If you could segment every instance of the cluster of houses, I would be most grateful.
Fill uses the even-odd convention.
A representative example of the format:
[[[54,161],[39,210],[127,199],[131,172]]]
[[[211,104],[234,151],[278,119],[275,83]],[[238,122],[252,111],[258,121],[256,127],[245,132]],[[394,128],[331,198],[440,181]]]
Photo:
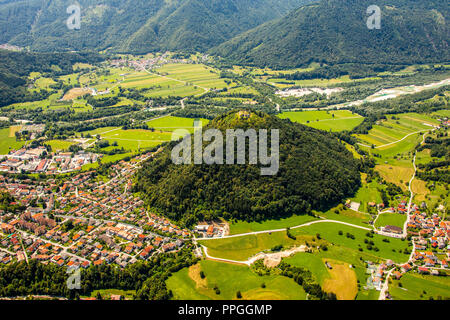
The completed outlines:
[[[147,260],[156,254],[179,250],[190,236],[189,230],[180,228],[168,220],[147,211],[142,200],[132,193],[132,177],[140,161],[147,160],[150,154],[143,154],[129,161],[122,161],[110,167],[107,182],[98,178],[94,171],[80,173],[62,180],[48,179],[43,181],[0,176],[0,192],[9,192],[14,198],[15,203],[21,206],[19,212],[10,212],[0,211],[0,263],[7,263],[28,259],[36,259],[44,263],[54,263],[60,266],[71,266],[87,268],[91,264],[96,265],[113,263],[123,267],[140,259]]]
[[[202,222],[195,226],[194,231],[199,235],[201,235],[201,237],[206,238],[221,237],[227,234],[227,225],[222,223],[210,222]]]
[[[53,153],[47,158],[47,149],[44,147],[38,147],[36,148],[24,148],[17,150],[11,150],[0,163],[0,172],[15,173],[27,172],[28,173],[40,173],[53,174],[66,173],[80,170],[84,165],[96,162],[102,155],[80,151],[76,153],[67,152],[65,153]]]
[[[369,276],[367,280],[366,289],[374,289],[380,291],[382,288],[384,281],[386,278],[388,269],[393,266],[394,263],[390,260],[389,260],[385,263],[383,263],[378,265],[370,261],[366,261],[367,266],[366,273],[370,275]]]
[[[189,59],[177,59],[169,58],[167,52],[161,56],[152,58],[146,58],[138,60],[118,59],[113,60],[109,61],[110,65],[117,68],[126,67],[130,67],[138,71],[145,71],[146,69],[150,69],[156,67],[160,67],[166,64],[174,64],[181,63],[185,64],[194,63],[196,62]]]
[[[430,216],[415,209],[408,222],[408,233],[413,236],[413,241],[415,250],[413,257],[414,264],[418,267],[418,272],[423,273],[436,273],[436,269],[447,269],[450,262],[450,246],[449,242],[450,234],[450,221],[443,220],[436,214]]]

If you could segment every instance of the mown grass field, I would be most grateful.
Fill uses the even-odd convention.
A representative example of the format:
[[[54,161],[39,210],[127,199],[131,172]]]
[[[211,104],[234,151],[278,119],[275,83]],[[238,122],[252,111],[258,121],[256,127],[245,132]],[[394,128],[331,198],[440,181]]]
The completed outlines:
[[[144,149],[152,148],[160,144],[171,140],[172,133],[168,132],[162,132],[139,129],[128,130],[124,130],[118,127],[104,127],[82,133],[85,137],[89,133],[94,139],[98,134],[103,139],[108,141],[111,143],[117,142],[118,146],[114,148],[120,148],[122,147],[126,150],[134,152]]]
[[[317,243],[313,241],[314,236],[310,235],[299,236],[295,241],[287,236],[286,231],[280,231],[282,232],[265,233],[253,235],[248,235],[240,237],[198,241],[200,243],[208,248],[208,253],[210,256],[238,261],[244,261],[254,255],[263,251],[268,250],[276,246],[281,245],[285,248],[302,245],[306,243]]]
[[[333,244],[359,251],[360,247],[362,252],[384,259],[392,259],[392,260],[400,263],[408,260],[409,255],[399,251],[401,251],[408,248],[408,242],[395,238],[389,238],[375,234],[370,238],[366,235],[369,231],[345,225],[341,225],[329,222],[325,222],[293,230],[294,235],[313,235],[320,234],[321,238]],[[378,247],[379,251],[369,250],[364,242],[365,238],[374,242],[374,247]],[[354,239],[347,237],[347,233],[352,235],[356,238]],[[381,241],[386,238],[389,242]],[[339,235],[339,231],[342,231],[343,235]]]
[[[52,149],[53,152],[62,151],[67,151],[71,145],[75,144],[74,143],[69,141],[59,140],[49,140],[51,141],[46,141],[45,144],[50,145]]]
[[[126,150],[137,151],[143,149],[147,149],[152,148],[160,144],[171,140],[171,133],[163,132],[152,132],[148,130],[132,129],[134,130],[124,130],[120,129],[101,135],[103,139],[108,140],[110,143],[117,142],[119,148],[122,147]]]
[[[330,210],[325,212],[317,212],[318,215],[327,219],[345,222],[365,227],[368,227],[368,222],[370,221],[371,217],[369,214],[361,212],[356,212],[345,207],[340,210],[338,214],[335,212],[336,208]]]
[[[302,287],[289,278],[277,275],[264,276],[260,276],[251,271],[247,266],[242,266],[206,260],[202,260],[196,265],[189,268],[185,268],[171,276],[166,282],[168,289],[173,291],[174,299],[191,300],[211,299],[216,300],[232,300],[237,299],[236,295],[239,290],[241,292],[243,300],[306,300],[306,294]],[[200,271],[204,271],[205,276],[204,280],[200,276]],[[220,294],[216,294],[214,287],[216,287],[220,290]],[[265,288],[261,288],[264,283]]]
[[[282,245],[286,248],[296,245],[304,244],[307,242],[311,245],[329,243],[366,253],[375,258],[391,259],[395,261],[403,262],[407,260],[409,254],[404,254],[403,250],[408,248],[408,243],[399,239],[389,238],[375,234],[370,239],[366,234],[370,231],[345,225],[328,222],[323,222],[295,229],[291,229],[291,234],[295,236],[296,240],[288,238],[285,231],[244,236],[240,237],[199,241],[208,248],[208,254],[213,257],[221,258],[239,261],[243,261],[259,252],[270,249],[277,245]],[[365,239],[372,240],[379,251],[369,250],[364,242]],[[353,235],[356,239],[347,238],[347,233]],[[317,239],[316,234],[319,234],[321,239]],[[342,231],[343,235],[339,235],[339,231]],[[381,241],[388,238],[388,242]]]
[[[317,219],[313,217],[308,215],[297,215],[286,218],[274,219],[266,220],[262,222],[255,222],[237,221],[233,223],[230,223],[230,235],[240,234],[245,233],[257,231],[269,230],[280,229],[296,226],[308,222],[316,220]]]
[[[317,282],[323,287],[329,280],[333,280],[333,276],[325,265],[325,262],[338,263],[352,265],[352,269],[345,268],[345,272],[353,271],[356,276],[356,285],[353,280],[349,284],[348,288],[342,284],[347,281],[347,277],[341,277],[339,273],[334,274],[335,283],[327,283],[329,290],[341,296],[346,295],[350,292],[353,294],[357,291],[356,300],[378,300],[379,292],[375,290],[365,290],[364,286],[367,280],[365,261],[369,260],[374,261],[372,256],[356,250],[338,246],[330,246],[327,251],[323,251],[311,253],[298,253],[288,258],[284,259],[285,263],[304,268],[311,271]],[[348,299],[353,299],[351,298],[347,296]]]
[[[198,64],[167,64],[157,70],[158,72],[168,76],[168,77],[183,81],[200,87],[212,89],[219,89],[227,87],[227,85],[224,80],[220,78],[217,70],[211,68],[204,65]]]
[[[358,292],[357,281],[357,277],[354,271],[349,264],[334,260],[327,260],[328,264],[333,268],[329,270],[330,278],[324,280],[323,287],[324,291],[329,292],[334,292],[336,295],[338,300],[354,300]]]
[[[292,121],[307,125],[314,128],[327,131],[340,131],[351,130],[358,125],[363,122],[364,118],[347,110],[339,110],[335,111],[313,111],[291,112],[284,112],[279,115],[280,118],[284,119],[288,118]]]
[[[368,212],[369,208],[368,203],[370,202],[381,203],[382,200],[380,190],[384,188],[379,184],[377,180],[373,180],[367,183],[367,175],[362,172],[362,186],[357,192],[354,198],[351,199],[352,201],[360,203],[359,211],[364,212]]]
[[[11,128],[13,129],[9,128],[0,129],[0,155],[4,155],[8,154],[11,149],[17,149],[21,148],[24,144],[24,142],[22,141],[16,141],[16,139],[14,133],[15,132],[17,127],[13,127]]]
[[[380,228],[388,225],[400,227],[403,227],[407,217],[403,214],[393,213],[383,213],[378,216],[378,217],[375,223],[375,227]]]
[[[199,119],[185,118],[170,116],[163,117],[148,121],[147,124],[150,128],[153,128],[159,131],[170,132],[180,129],[185,129],[192,133],[194,130],[194,121],[201,121],[201,126],[205,126],[210,121],[207,119]]]
[[[393,280],[391,285],[389,287],[389,291],[394,300],[427,300],[431,298],[436,299],[439,297],[450,299],[450,277],[441,277],[408,273],[403,276],[400,280]],[[399,285],[401,282],[401,288]]]

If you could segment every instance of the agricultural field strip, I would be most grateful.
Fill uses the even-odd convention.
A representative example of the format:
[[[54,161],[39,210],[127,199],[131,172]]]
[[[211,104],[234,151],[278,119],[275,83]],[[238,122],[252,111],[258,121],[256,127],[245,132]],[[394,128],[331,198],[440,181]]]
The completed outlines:
[[[375,149],[386,147],[391,145],[396,144],[404,140],[410,136],[418,133],[425,132],[429,131],[429,129],[424,129],[426,130],[422,130],[414,132],[413,132],[405,136],[401,139],[384,145],[376,146]],[[371,147],[371,146],[360,143],[357,143],[360,145],[364,147],[372,148]]]
[[[166,79],[179,82],[184,84],[187,85],[188,83],[189,82],[173,78],[165,76],[150,72],[150,71],[144,68],[145,71],[151,75],[155,75]],[[204,92],[196,95],[194,96],[198,96],[210,91],[210,89],[196,85],[198,87],[205,91]]]

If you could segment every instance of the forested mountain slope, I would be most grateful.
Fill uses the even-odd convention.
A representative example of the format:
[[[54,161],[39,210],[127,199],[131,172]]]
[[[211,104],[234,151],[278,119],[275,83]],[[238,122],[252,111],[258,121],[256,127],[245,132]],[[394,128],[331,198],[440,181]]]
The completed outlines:
[[[260,66],[284,67],[295,67],[307,65],[311,62],[321,62],[330,64],[354,62],[359,63],[387,63],[400,64],[450,61],[450,29],[448,24],[449,14],[449,2],[437,0],[418,1],[414,0],[385,0],[375,1],[381,10],[381,29],[370,30],[367,26],[368,15],[366,9],[375,2],[371,0],[323,0],[299,8],[285,17],[265,24],[243,34],[210,51],[230,59],[235,62]]]
[[[137,53],[166,50],[205,50],[217,45],[235,36],[270,20],[284,16],[290,11],[312,0],[137,0],[78,0],[81,7],[81,30],[69,30],[65,24],[70,15],[65,10],[75,2],[66,0],[0,0],[0,43],[9,43],[24,47],[29,46],[32,50],[45,51],[80,50],[92,49],[101,50],[110,49],[114,51]]]

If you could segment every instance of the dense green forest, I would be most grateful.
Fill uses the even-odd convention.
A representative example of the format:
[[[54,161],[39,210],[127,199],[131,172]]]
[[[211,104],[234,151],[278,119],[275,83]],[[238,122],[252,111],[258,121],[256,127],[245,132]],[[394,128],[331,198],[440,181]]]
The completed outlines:
[[[68,290],[67,283],[69,275],[66,270],[53,264],[45,265],[35,260],[30,260],[29,265],[24,261],[0,267],[0,297],[9,297],[33,295],[46,295],[76,299],[81,296],[90,295],[93,290],[100,289],[136,290],[135,299],[142,300],[166,300],[171,298],[171,293],[165,285],[165,281],[172,273],[196,263],[197,259],[192,254],[190,249],[184,249],[177,253],[171,254],[160,254],[146,262],[140,261],[130,265],[123,269],[112,265],[91,266],[85,270],[81,270],[81,290]]]
[[[199,220],[210,220],[219,216],[229,219],[234,218],[250,221],[258,221],[268,218],[284,217],[294,214],[308,214],[313,209],[324,209],[334,205],[345,197],[353,194],[361,185],[359,170],[362,166],[333,134],[311,128],[259,112],[252,111],[249,119],[240,118],[238,111],[232,111],[217,117],[203,129],[214,128],[223,131],[234,128],[279,129],[280,135],[280,166],[277,176],[260,176],[260,166],[247,164],[243,165],[176,165],[171,162],[171,151],[177,142],[172,142],[165,150],[152,160],[146,163],[137,174],[134,189],[141,192],[146,202],[156,211],[160,211],[170,218],[186,225],[190,225]]]
[[[72,66],[77,62],[92,63],[98,62],[102,59],[99,55],[92,53],[38,53],[16,52],[0,50],[0,107],[19,102],[43,100],[53,93],[51,90],[44,90],[32,92],[28,90],[26,86],[31,83],[28,77],[31,72],[39,72],[48,77],[55,77],[71,73],[73,72]]]
[[[376,3],[381,9],[381,28],[370,30],[366,24],[368,16],[365,12],[369,6],[375,4],[370,0],[324,0],[297,9],[284,18],[267,23],[241,35],[211,50],[211,53],[219,55],[241,64],[281,68],[306,66],[313,62],[332,64],[360,62],[364,63],[403,64],[433,62],[450,60],[449,42],[450,36],[450,29],[448,24],[449,12],[448,2],[437,0],[418,1],[414,0],[383,0]]]
[[[79,0],[81,11],[81,28],[77,30],[69,30],[66,26],[66,21],[69,17],[65,9],[74,3],[66,0],[45,1],[41,0],[25,0],[0,2],[0,30],[7,30],[0,35],[0,43],[8,42],[23,47],[29,47],[35,51],[83,50],[87,48],[98,50],[110,49],[116,52],[126,52],[139,53],[164,50],[203,51],[224,42],[241,33],[273,19],[281,17],[290,11],[311,0],[176,0],[169,1],[153,0]]]

